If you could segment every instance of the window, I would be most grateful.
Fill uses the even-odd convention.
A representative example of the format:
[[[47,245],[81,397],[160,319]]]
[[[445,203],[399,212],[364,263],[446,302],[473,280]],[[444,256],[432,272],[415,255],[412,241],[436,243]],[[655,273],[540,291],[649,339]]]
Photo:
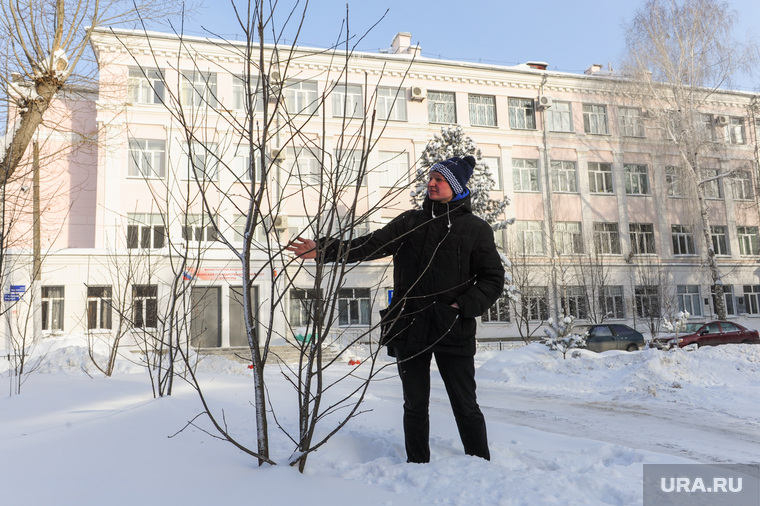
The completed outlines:
[[[316,218],[311,218],[303,216],[288,215],[288,237],[293,238],[299,236],[307,238],[314,238],[318,236],[314,229]]]
[[[606,105],[583,104],[583,109],[584,131],[589,134],[597,134],[604,135],[608,134],[607,117]]]
[[[158,324],[157,303],[158,303],[157,294],[157,285],[133,285],[132,289],[133,307],[133,327],[138,328],[157,328]]]
[[[357,325],[370,325],[370,292],[369,288],[342,288],[338,290],[338,322],[340,326]]]
[[[88,330],[105,329],[112,329],[112,288],[109,286],[87,286],[87,326]]]
[[[743,295],[744,299],[745,311],[750,314],[760,314],[760,285],[743,285]]]
[[[495,97],[490,95],[476,95],[470,94],[468,97],[469,106],[470,124],[473,126],[497,126],[496,115]]]
[[[41,286],[41,308],[42,330],[50,331],[63,330],[64,320],[64,286]]]
[[[568,102],[559,102],[555,101],[549,109],[547,109],[546,117],[549,131],[558,132],[572,132],[573,128],[571,110],[571,104]]]
[[[196,71],[183,74],[182,85],[182,105],[188,107],[207,107],[211,109],[216,109],[218,105],[217,100],[217,75],[213,72],[207,72]]]
[[[428,91],[427,97],[429,122],[434,123],[454,124],[456,121],[455,94],[452,92],[446,92]]]
[[[485,157],[485,156],[481,158],[481,163],[488,171],[494,182],[494,186],[490,189],[497,190],[502,190],[501,159],[498,157]]]
[[[335,173],[338,184],[344,186],[355,186],[360,175],[362,179],[361,184],[362,186],[366,185],[366,166],[362,161],[362,150],[343,150],[335,149]]]
[[[129,139],[129,156],[128,177],[155,178],[163,178],[165,175],[165,161],[166,157],[165,140]]]
[[[641,109],[637,108],[620,107],[618,110],[618,115],[620,126],[620,135],[627,137],[644,137],[645,135],[643,120],[641,114]]]
[[[739,247],[740,255],[746,256],[753,255],[760,255],[760,246],[758,234],[758,227],[752,226],[738,226],[737,231],[739,242]]]
[[[376,98],[377,115],[380,120],[399,121],[407,121],[407,111],[406,90],[402,88],[401,89],[388,87],[377,87],[377,100]]]
[[[542,222],[538,221],[516,221],[517,235],[517,242],[518,254],[527,255],[544,255],[543,235]]]
[[[624,164],[626,193],[632,195],[645,195],[649,194],[648,170],[646,165],[638,164]]]
[[[532,99],[514,98],[509,98],[508,101],[510,128],[515,129],[527,129],[536,130],[534,103]]]
[[[510,309],[510,301],[508,296],[502,293],[496,301],[482,316],[482,322],[511,322]]]
[[[571,161],[551,161],[551,172],[553,191],[556,192],[577,192],[576,162]]]
[[[714,141],[713,124],[712,116],[708,114],[698,114],[696,118],[696,130],[699,135],[700,140],[707,141]]]
[[[597,254],[620,254],[621,250],[617,223],[596,222],[593,226],[594,228],[594,243]]]
[[[322,168],[320,162],[310,148],[306,147],[286,147],[286,156],[287,184],[297,184],[303,187],[320,186],[322,179]]]
[[[233,235],[231,243],[241,245],[243,244],[246,222],[246,216],[238,213],[233,220],[232,228]],[[255,226],[253,236],[253,240],[261,244],[266,244],[266,232],[263,226],[260,223]]]
[[[338,230],[333,233],[338,233],[343,240],[348,240],[368,234],[370,231],[369,227],[370,223],[366,217],[365,217],[348,213],[342,215],[340,214],[337,215],[337,224]],[[323,230],[327,228],[327,224],[323,223]],[[325,215],[325,220],[329,218]]]
[[[674,255],[693,255],[696,253],[694,240],[690,226],[684,225],[672,225],[671,229],[673,252]]]
[[[405,152],[399,152],[379,151],[380,165],[378,168],[378,173],[380,177],[380,186],[385,187],[395,188],[405,186],[409,180],[409,155]]]
[[[128,90],[129,102],[137,104],[160,104],[164,102],[165,89],[164,82],[158,70],[151,69],[129,68],[128,77]]]
[[[622,286],[604,286],[599,297],[600,299],[599,303],[603,318],[612,318],[621,319],[625,318],[625,313],[624,294]]]
[[[631,251],[635,254],[652,254],[656,253],[655,238],[653,228],[653,224],[637,223],[630,223],[629,225],[631,245]]]
[[[186,214],[183,222],[182,229],[182,238],[184,241],[207,242],[217,241],[218,235],[208,215],[204,214]]]
[[[530,191],[535,192],[539,191],[538,160],[528,159],[512,159],[513,179],[514,191],[520,191],[525,192]]]
[[[613,193],[613,185],[611,164],[598,162],[588,162],[589,187],[590,193]]]
[[[702,316],[702,302],[698,285],[677,285],[677,302],[679,311],[686,311],[692,316]]]
[[[198,142],[194,141],[190,144],[185,144],[183,147],[187,165],[187,179],[196,179],[201,182],[216,181],[218,177],[218,172],[219,159],[217,155],[217,144],[210,142]]]
[[[254,111],[264,111],[264,106],[263,87],[260,87],[257,79],[251,78],[248,82],[248,93],[246,93],[246,77],[243,75],[234,75],[232,84],[233,100],[233,109],[239,111],[245,110],[249,99],[253,101],[252,107]],[[269,92],[274,94],[274,91]],[[270,110],[273,108],[270,105]]]
[[[733,285],[722,285],[722,289],[724,297],[724,301],[727,315],[736,315],[734,304],[733,289]],[[713,307],[715,307],[715,295],[716,291],[714,285],[711,289],[711,295],[713,303]]]
[[[745,144],[746,140],[743,117],[730,117],[727,124],[724,128],[724,136],[727,144]]]
[[[312,323],[313,325],[314,307],[318,299],[321,295],[316,289],[304,289],[292,288],[289,293],[290,304],[289,305],[290,312],[289,319],[291,326],[296,327],[302,327]]]
[[[722,193],[719,175],[720,173],[718,169],[704,169],[705,181],[703,184],[704,192],[705,197],[709,199],[718,199],[722,198]]]
[[[162,214],[151,214],[145,213],[141,214],[129,213],[127,216],[127,249],[152,249],[164,248],[166,241],[166,230],[164,220]]]
[[[754,198],[751,175],[748,171],[736,171],[732,176],[732,180],[733,198],[736,200],[753,200]]]
[[[294,81],[286,83],[283,92],[286,111],[290,114],[317,114],[319,105],[317,83],[313,81]]]
[[[668,196],[680,197],[684,195],[682,172],[680,167],[672,166],[666,166],[665,173]]]
[[[586,293],[585,287],[581,286],[569,286],[564,288],[564,294],[561,302],[563,313],[568,316],[572,316],[576,319],[588,319],[588,299]]]
[[[555,231],[554,235],[557,253],[565,255],[570,254],[579,254],[583,253],[583,241],[581,231],[581,222],[555,222]]]
[[[637,285],[634,290],[634,299],[637,316],[644,318],[658,318],[660,315],[660,308],[659,287],[654,285]]]
[[[730,254],[728,246],[727,233],[727,226],[711,226],[711,232],[712,246],[714,251],[716,255],[728,255]]]
[[[541,321],[548,320],[548,296],[547,287],[543,286],[532,286],[525,289],[522,294],[522,304],[523,316],[527,316],[528,320]]]
[[[232,172],[236,182],[242,182],[246,183],[251,182],[254,173],[256,177],[256,183],[261,183],[263,176],[262,171],[255,172],[256,166],[258,159],[255,150],[252,158],[251,155],[250,145],[246,144],[239,144],[235,146],[235,151],[231,166]]]
[[[334,117],[353,117],[358,118],[363,116],[362,85],[340,83],[336,85],[331,94],[332,98],[332,108]]]

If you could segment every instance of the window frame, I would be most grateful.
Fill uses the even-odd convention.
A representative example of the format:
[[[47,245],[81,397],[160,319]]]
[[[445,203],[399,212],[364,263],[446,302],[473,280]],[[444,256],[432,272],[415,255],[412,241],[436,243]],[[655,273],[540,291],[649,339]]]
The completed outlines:
[[[129,67],[127,80],[128,96],[128,101],[133,104],[150,105],[159,105],[164,103],[165,95],[165,84],[160,71],[154,68]]]
[[[584,133],[591,135],[609,135],[609,131],[607,110],[607,106],[602,104],[583,104]]]
[[[378,86],[376,100],[377,115],[380,120],[387,121],[407,121],[407,96],[405,88],[399,88]]]
[[[428,90],[427,94],[428,108],[428,122],[436,124],[457,124],[456,101],[456,92],[434,91]]]
[[[673,253],[674,256],[691,256],[696,255],[696,246],[691,225],[675,224],[671,224],[671,234]]]
[[[290,114],[299,115],[312,115],[317,116],[319,113],[319,94],[317,81],[307,80],[290,80],[285,82],[282,91],[286,112]]]
[[[151,179],[162,180],[166,177],[166,141],[162,139],[129,138],[128,143],[128,161],[127,178]]]
[[[631,247],[632,252],[637,255],[652,255],[657,253],[656,248],[656,240],[654,232],[654,225],[651,223],[629,223],[629,231]]]
[[[158,329],[158,285],[154,284],[132,284],[132,327],[139,329]]]
[[[166,226],[163,215],[159,213],[127,213],[127,249],[139,249],[143,250],[160,249],[167,245],[167,233]]]
[[[593,227],[593,236],[595,252],[601,255],[617,255],[621,254],[620,235],[618,223],[610,222],[594,222]]]
[[[41,330],[48,332],[64,331],[65,315],[65,285],[43,285],[41,288],[41,298],[40,302],[41,316]]]
[[[552,182],[552,191],[555,193],[578,193],[577,163],[573,161],[552,160],[550,163]]]
[[[539,192],[541,188],[540,181],[540,176],[538,167],[539,163],[538,159],[516,158],[512,158],[511,161],[512,166],[513,192]],[[532,186],[528,189],[523,188],[525,184]],[[529,166],[532,162],[535,166]]]
[[[217,73],[213,71],[208,71],[195,70],[181,73],[181,89],[182,95],[181,102],[183,106],[195,109],[203,107],[207,107],[212,110],[216,110],[219,105],[217,97],[218,95]]]
[[[572,106],[571,102],[561,101],[553,101],[553,102],[550,108],[546,110],[546,115],[547,127],[550,132],[565,132],[570,133],[574,132],[572,116]],[[567,109],[560,109],[561,106],[567,106]]]
[[[645,130],[641,108],[629,107],[618,107],[618,116],[620,132],[620,135],[624,137],[643,138],[645,137]]]
[[[536,130],[536,125],[535,102],[532,98],[514,97],[508,97],[508,105],[509,123],[510,129],[521,130]]]
[[[728,238],[727,226],[723,225],[711,225],[711,239],[713,250],[716,255],[725,256],[730,256],[730,244]]]
[[[364,106],[363,99],[364,93],[363,86],[351,83],[339,82],[334,87],[331,93],[332,103],[332,118],[362,118],[364,115]],[[350,111],[351,115],[346,113]]]
[[[574,221],[559,221],[555,222],[555,229],[554,234],[556,251],[560,254],[565,255],[578,255],[584,253],[584,246],[582,230],[582,223]]]
[[[612,164],[605,162],[587,162],[587,170],[589,177],[589,192],[596,194],[614,194],[614,183],[612,173]],[[600,183],[604,190],[599,189]],[[592,169],[592,163],[594,167]]]
[[[338,289],[337,297],[338,315],[338,326],[342,327],[353,326],[371,326],[371,292],[369,288],[358,287],[350,288],[343,287]]]
[[[529,256],[543,256],[545,253],[543,222],[534,220],[520,220],[516,222],[515,231],[517,235],[516,240],[517,254]]]
[[[468,103],[470,126],[494,127],[498,126],[497,120],[496,99],[494,95],[474,94],[468,94]]]
[[[739,244],[739,256],[756,256],[760,255],[760,241],[759,230],[757,226],[737,226],[737,237]]]
[[[641,195],[651,195],[651,187],[649,181],[648,165],[644,164],[623,164],[626,194],[634,196]]]
[[[112,286],[90,285],[86,285],[87,323],[87,331],[100,330],[108,330],[112,329]]]
[[[690,316],[699,317],[703,316],[702,303],[702,298],[699,285],[677,285],[676,290],[677,302],[679,311],[684,311],[689,312]]]

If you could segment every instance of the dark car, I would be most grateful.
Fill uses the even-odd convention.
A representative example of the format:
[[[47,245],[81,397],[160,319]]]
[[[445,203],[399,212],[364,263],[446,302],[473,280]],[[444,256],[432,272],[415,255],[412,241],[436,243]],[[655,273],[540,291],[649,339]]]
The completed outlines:
[[[616,350],[635,351],[645,347],[645,341],[642,334],[629,326],[621,324],[603,323],[601,324],[582,324],[573,326],[573,332],[580,334],[587,333],[586,343],[589,350],[599,352],[610,350]]]
[[[689,329],[674,339],[672,336],[667,338],[657,338],[657,343],[663,347],[668,347],[676,344],[680,347],[692,345],[700,346],[711,345],[749,343],[760,344],[760,336],[757,330],[748,329],[736,323],[725,321],[713,321],[702,324],[697,324],[695,329]]]

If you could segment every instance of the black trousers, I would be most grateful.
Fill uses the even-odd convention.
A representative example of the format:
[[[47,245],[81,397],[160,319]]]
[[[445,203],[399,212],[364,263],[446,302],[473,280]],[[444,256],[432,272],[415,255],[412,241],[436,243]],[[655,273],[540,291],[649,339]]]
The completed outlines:
[[[474,356],[461,356],[429,351],[407,358],[400,349],[396,351],[397,363],[402,384],[404,400],[403,423],[407,456],[407,462],[426,463],[430,461],[429,432],[430,366],[433,353],[448,395],[465,453],[490,460],[485,419],[477,403],[476,390]]]

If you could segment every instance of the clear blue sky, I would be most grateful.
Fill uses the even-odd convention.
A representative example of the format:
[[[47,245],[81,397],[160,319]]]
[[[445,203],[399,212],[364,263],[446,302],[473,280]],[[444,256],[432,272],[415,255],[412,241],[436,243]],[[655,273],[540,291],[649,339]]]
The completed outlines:
[[[337,41],[348,5],[351,32],[360,35],[378,23],[356,46],[358,50],[374,52],[382,48],[388,48],[396,32],[410,32],[414,43],[420,43],[423,56],[447,59],[510,65],[532,61],[546,61],[551,70],[581,73],[593,63],[615,66],[620,60],[624,45],[623,23],[631,18],[645,0],[537,0],[526,2],[503,0],[470,0],[310,0],[299,40],[299,45],[328,47]],[[191,35],[207,35],[201,27],[226,38],[234,39],[240,33],[229,0],[205,0],[205,4],[186,25],[185,33]],[[729,4],[737,13],[737,38],[751,36],[760,41],[760,0],[729,0]],[[753,77],[739,76],[735,88],[747,91],[760,91],[760,75]],[[296,0],[279,0],[278,17],[280,26]],[[291,27],[286,30],[285,42],[292,42],[297,24],[291,21]],[[298,6],[299,14],[305,4],[302,0]]]

